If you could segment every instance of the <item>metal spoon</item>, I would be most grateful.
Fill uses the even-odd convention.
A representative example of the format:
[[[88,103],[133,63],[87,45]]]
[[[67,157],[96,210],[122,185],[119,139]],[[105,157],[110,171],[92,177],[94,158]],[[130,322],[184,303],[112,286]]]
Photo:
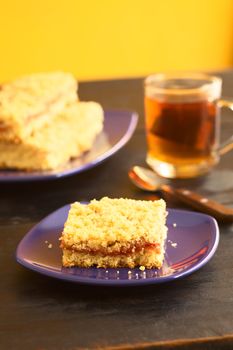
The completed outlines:
[[[163,193],[173,197],[173,198],[177,199],[195,209],[213,216],[217,219],[223,221],[233,221],[233,209],[227,207],[215,201],[211,200],[196,193],[187,189],[183,188],[176,189],[166,183],[166,180],[158,176],[151,170],[138,166],[134,166],[129,170],[128,175],[131,181],[139,188],[148,191],[162,191]]]

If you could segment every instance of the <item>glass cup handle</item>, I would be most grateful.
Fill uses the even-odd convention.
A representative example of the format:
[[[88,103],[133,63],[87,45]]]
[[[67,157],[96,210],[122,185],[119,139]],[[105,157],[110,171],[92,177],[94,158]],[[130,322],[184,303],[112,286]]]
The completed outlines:
[[[225,154],[232,150],[233,148],[233,134],[232,136],[220,145],[217,151],[220,156]],[[229,108],[232,112],[233,110],[233,99],[232,101],[228,100],[224,100],[222,99],[218,101],[218,106],[221,108],[226,107],[224,108]]]

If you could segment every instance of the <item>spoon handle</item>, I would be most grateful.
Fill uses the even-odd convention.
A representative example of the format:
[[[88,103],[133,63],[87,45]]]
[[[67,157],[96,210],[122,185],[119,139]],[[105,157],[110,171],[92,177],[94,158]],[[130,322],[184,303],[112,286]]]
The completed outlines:
[[[211,200],[196,193],[187,189],[182,188],[176,189],[172,188],[167,185],[163,185],[162,190],[163,192],[173,196],[173,197],[182,202],[197,210],[213,216],[217,219],[221,221],[225,221],[232,222],[233,220],[233,209],[227,207],[215,201]]]

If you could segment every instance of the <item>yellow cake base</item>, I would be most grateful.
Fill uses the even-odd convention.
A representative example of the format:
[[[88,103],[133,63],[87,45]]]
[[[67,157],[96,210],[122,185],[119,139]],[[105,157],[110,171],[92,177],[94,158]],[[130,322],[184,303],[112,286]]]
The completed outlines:
[[[69,250],[63,249],[63,266],[68,267],[76,266],[83,267],[89,267],[93,266],[105,268],[113,268],[124,267],[133,268],[139,266],[143,266],[146,268],[158,268],[162,267],[164,254],[163,250],[159,253],[152,253],[150,249],[148,252],[145,248],[143,252],[139,253],[130,254],[130,256],[121,255],[113,256],[102,256],[99,254],[92,254],[76,252]]]

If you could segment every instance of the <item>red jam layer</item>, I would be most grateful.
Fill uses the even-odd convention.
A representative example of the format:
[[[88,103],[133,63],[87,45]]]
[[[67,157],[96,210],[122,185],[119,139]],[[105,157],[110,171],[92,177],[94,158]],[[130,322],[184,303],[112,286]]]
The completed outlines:
[[[78,249],[75,247],[67,247],[63,246],[61,247],[75,252],[86,253],[96,255],[112,256],[123,255],[128,256],[135,253],[142,251],[144,249],[153,251],[159,254],[161,250],[160,249],[160,244],[158,243],[143,243],[137,242],[136,244],[126,247],[122,246],[120,249],[113,251],[108,251],[108,249],[107,248],[95,249],[86,248]]]

